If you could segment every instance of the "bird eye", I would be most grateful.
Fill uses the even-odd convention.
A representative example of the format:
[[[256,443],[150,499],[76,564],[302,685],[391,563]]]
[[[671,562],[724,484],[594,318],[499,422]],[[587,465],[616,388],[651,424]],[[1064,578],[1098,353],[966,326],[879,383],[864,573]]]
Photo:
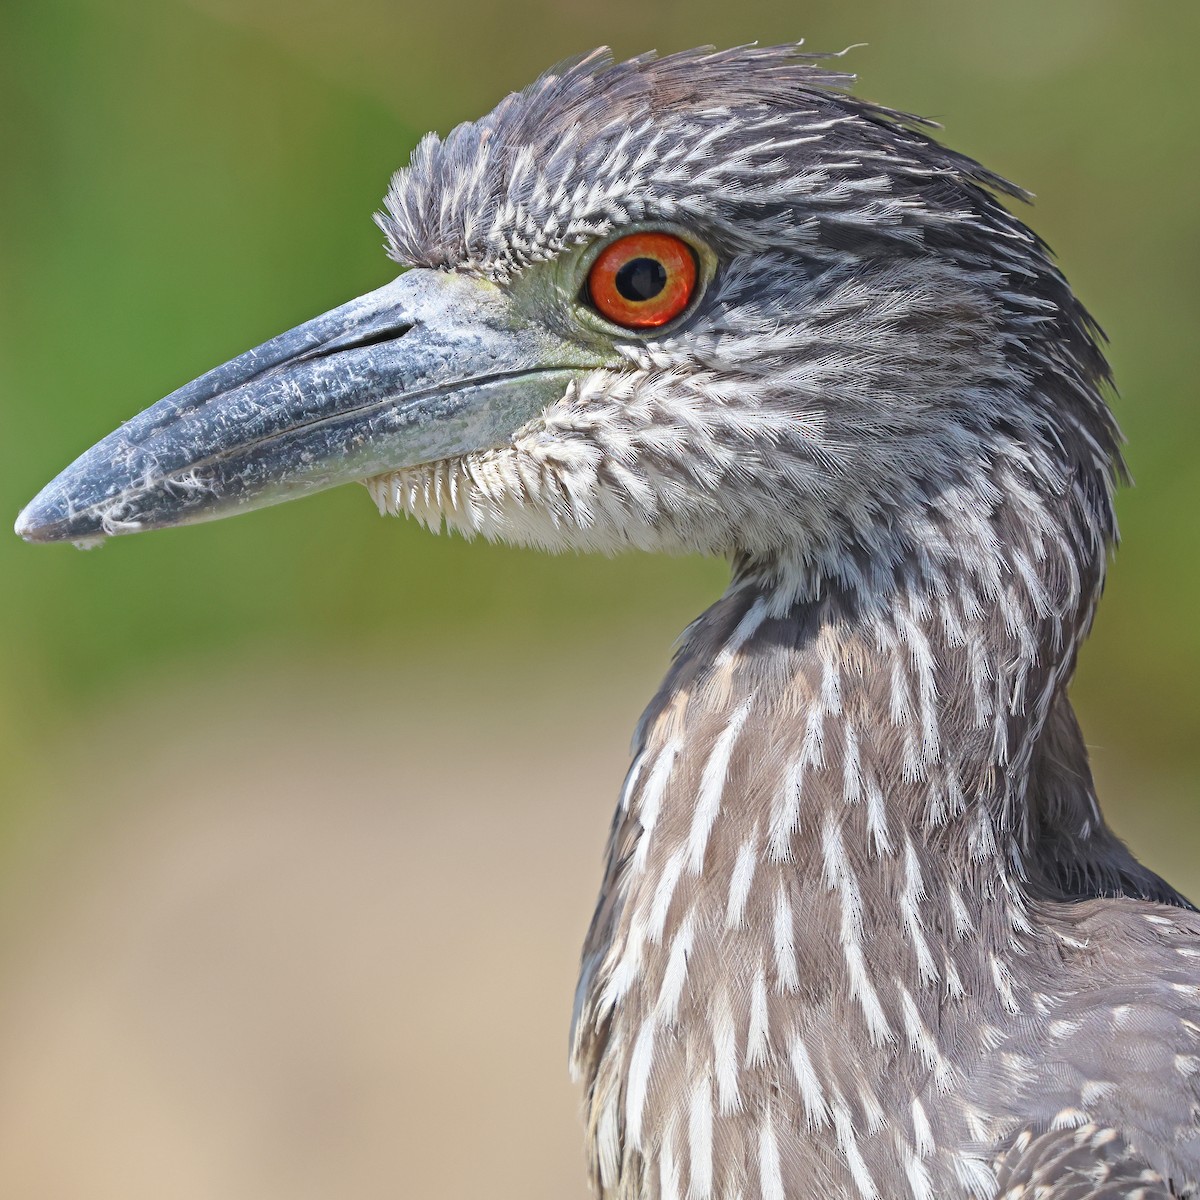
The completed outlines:
[[[621,237],[605,248],[592,265],[588,275],[588,292],[596,310],[615,324],[634,329],[653,328],[666,324],[686,309],[695,292],[697,280],[696,256],[687,243],[675,235],[659,231],[646,231]]]

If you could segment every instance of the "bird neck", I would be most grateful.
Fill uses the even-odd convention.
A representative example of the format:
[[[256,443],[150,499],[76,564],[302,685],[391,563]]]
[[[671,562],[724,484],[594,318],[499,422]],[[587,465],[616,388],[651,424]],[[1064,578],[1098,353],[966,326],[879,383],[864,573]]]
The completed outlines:
[[[802,1141],[781,1149],[769,1115],[780,1088],[791,1089],[811,1131],[827,1128],[846,1171],[866,1170],[834,1119],[883,1120],[870,1103],[902,1069],[944,1091],[954,1083],[941,1038],[952,1035],[958,1001],[970,997],[969,1025],[996,1028],[1027,1004],[1022,962],[1038,880],[1029,872],[1031,766],[1044,731],[1070,715],[1063,692],[1101,584],[1104,547],[1086,558],[1068,538],[1042,535],[1036,552],[1023,542],[998,562],[979,555],[950,567],[911,554],[879,582],[812,581],[803,569],[782,560],[737,563],[731,589],[686,632],[670,673],[643,719],[611,836],[604,887],[585,949],[575,1017],[574,1067],[587,1083],[597,1187],[623,1197],[629,1172],[670,1152],[661,1131],[685,1127],[695,1195],[711,1195],[713,1127],[750,1104],[767,1112],[754,1153],[767,1181],[778,1157],[799,1154]],[[1089,786],[1073,815],[1102,827]]]

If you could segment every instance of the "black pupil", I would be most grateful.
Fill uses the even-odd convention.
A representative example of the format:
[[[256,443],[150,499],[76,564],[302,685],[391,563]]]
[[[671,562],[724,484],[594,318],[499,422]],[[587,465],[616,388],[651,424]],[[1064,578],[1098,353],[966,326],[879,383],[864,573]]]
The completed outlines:
[[[617,271],[614,282],[618,292],[625,300],[633,302],[645,302],[659,295],[667,284],[667,272],[662,263],[655,259],[647,257],[637,257],[627,262]]]

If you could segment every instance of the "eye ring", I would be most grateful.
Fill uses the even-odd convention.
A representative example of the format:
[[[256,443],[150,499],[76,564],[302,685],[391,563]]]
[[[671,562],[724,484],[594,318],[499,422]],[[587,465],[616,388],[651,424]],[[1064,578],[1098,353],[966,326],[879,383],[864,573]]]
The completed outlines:
[[[629,329],[653,329],[667,324],[686,309],[695,295],[698,278],[698,266],[695,252],[682,238],[664,231],[640,231],[616,239],[599,254],[589,270],[587,281],[588,295],[597,311],[613,323]]]

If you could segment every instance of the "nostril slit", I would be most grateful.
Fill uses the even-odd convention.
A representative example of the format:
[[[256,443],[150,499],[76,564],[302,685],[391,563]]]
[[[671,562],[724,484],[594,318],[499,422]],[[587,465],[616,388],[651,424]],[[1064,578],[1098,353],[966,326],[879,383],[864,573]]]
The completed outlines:
[[[398,339],[404,336],[415,327],[412,323],[398,325],[369,334],[345,344],[342,348],[346,349],[355,348],[363,348]]]
[[[311,358],[327,357],[348,350],[367,348],[400,339],[414,328],[414,323],[399,323],[385,327],[366,331],[358,336],[348,334],[313,349]]]

